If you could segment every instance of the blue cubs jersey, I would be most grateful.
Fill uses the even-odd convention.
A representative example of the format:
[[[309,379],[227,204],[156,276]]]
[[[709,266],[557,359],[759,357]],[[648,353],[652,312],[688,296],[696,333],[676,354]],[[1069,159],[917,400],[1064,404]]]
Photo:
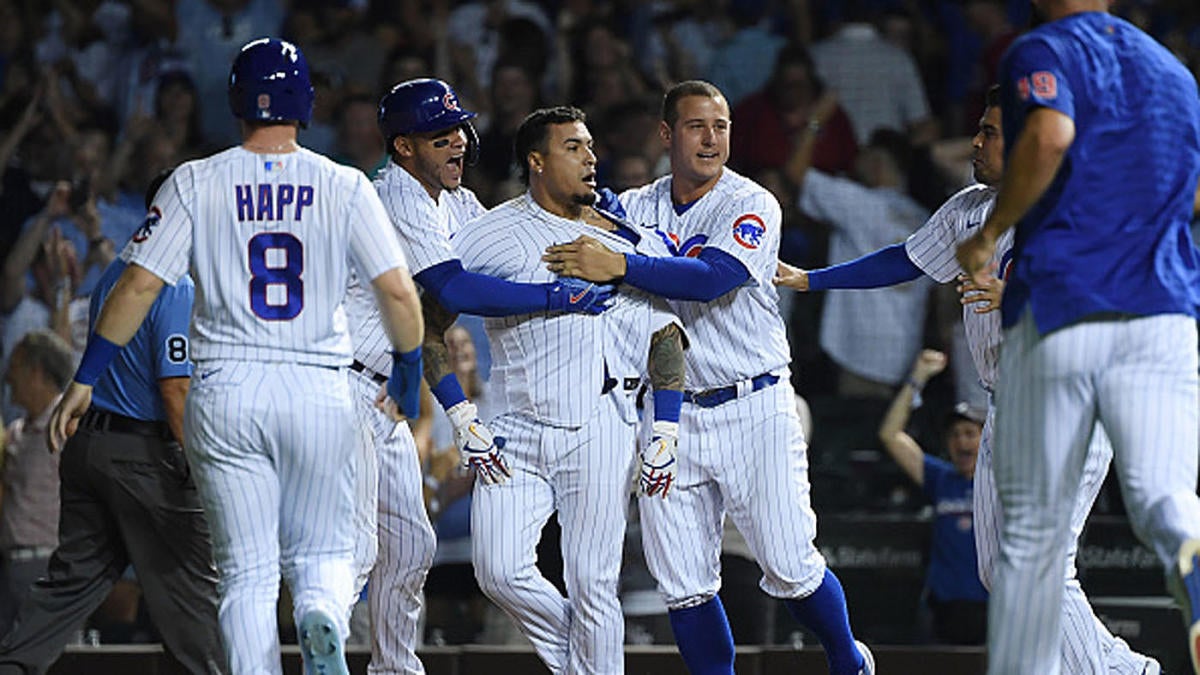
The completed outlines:
[[[167,421],[158,383],[159,379],[190,376],[193,368],[188,355],[188,335],[195,286],[187,275],[174,286],[166,285],[151,307],[145,321],[133,337],[120,351],[93,390],[93,405],[101,410],[147,421]],[[126,267],[126,263],[119,257],[111,263],[100,278],[90,299],[89,316],[89,330],[93,328],[105,299]]]
[[[1200,297],[1197,254],[1188,229],[1200,168],[1200,100],[1195,79],[1168,50],[1130,23],[1105,13],[1088,11],[1045,24],[1017,39],[1003,58],[1000,71],[1006,152],[1012,151],[1032,109],[1049,107],[1074,119],[1075,137],[1048,191],[1017,225],[1012,268],[1002,307],[1004,326],[1014,325],[1027,304],[1042,334],[1100,312],[1142,315],[1181,313],[1196,316]]]
[[[926,584],[932,596],[940,601],[965,600],[986,600],[988,595],[979,578],[973,528],[973,481],[963,476],[949,462],[930,455],[925,455],[923,492],[933,505],[935,512],[930,559]]]

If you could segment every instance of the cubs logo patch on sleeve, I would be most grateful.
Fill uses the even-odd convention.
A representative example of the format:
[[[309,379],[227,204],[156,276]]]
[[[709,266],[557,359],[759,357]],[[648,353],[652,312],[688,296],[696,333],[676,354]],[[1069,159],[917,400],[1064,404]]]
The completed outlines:
[[[161,221],[162,213],[160,209],[156,206],[152,206],[147,214],[145,219],[142,224],[135,232],[131,239],[136,243],[141,243],[147,240],[153,232],[153,228]]]
[[[733,227],[733,239],[741,246],[750,250],[756,250],[761,246],[766,227],[762,219],[754,214],[744,214],[735,220]]]

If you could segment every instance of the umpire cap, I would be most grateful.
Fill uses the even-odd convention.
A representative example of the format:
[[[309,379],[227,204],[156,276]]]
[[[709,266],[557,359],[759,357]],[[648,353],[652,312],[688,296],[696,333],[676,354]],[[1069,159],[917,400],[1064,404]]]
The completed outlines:
[[[314,90],[311,84],[308,63],[297,46],[281,39],[264,37],[251,41],[242,47],[231,68],[228,85],[228,99],[233,116],[252,121],[296,121],[305,128],[312,117]]]
[[[473,164],[478,155],[478,135],[469,121],[476,117],[476,113],[461,108],[456,94],[446,82],[431,77],[404,81],[396,85],[380,101],[378,111],[378,125],[390,148],[396,136],[417,133],[429,133],[462,126],[468,139],[467,164]]]

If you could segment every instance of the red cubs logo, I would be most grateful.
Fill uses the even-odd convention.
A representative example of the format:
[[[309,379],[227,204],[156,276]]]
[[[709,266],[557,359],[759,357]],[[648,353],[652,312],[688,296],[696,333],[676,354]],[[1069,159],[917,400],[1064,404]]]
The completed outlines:
[[[162,213],[160,209],[156,206],[152,206],[141,226],[135,232],[131,239],[135,243],[141,243],[147,240],[152,233],[154,227],[161,221]]]
[[[736,243],[747,249],[756,250],[761,246],[763,237],[766,232],[766,227],[762,219],[754,214],[744,214],[734,221],[733,228],[733,237]]]
[[[271,98],[269,94],[263,93],[258,95],[257,100],[257,106],[259,110],[269,110],[271,103]]]
[[[459,110],[459,104],[455,95],[453,92],[447,92],[443,97],[443,106],[448,110],[455,111]]]

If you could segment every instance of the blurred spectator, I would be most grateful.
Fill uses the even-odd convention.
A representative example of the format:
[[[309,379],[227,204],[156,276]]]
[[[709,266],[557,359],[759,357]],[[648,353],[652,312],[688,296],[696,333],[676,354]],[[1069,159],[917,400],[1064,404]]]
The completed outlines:
[[[228,113],[228,65],[243,45],[257,38],[278,34],[283,25],[284,9],[282,0],[178,0],[175,6],[175,21],[181,29],[175,42],[186,57],[198,91],[205,142],[220,148],[238,143],[240,138],[235,118]]]
[[[536,3],[525,0],[475,0],[459,5],[448,14],[446,32],[449,37],[451,59],[453,63],[452,82],[465,100],[483,100],[487,98],[478,94],[493,90],[493,75],[504,51],[503,27],[509,19],[523,19],[533,24],[540,32],[541,45],[527,45],[532,49],[542,49],[544,54],[549,48],[549,36],[553,35],[553,25],[545,12]],[[534,69],[536,87],[541,93],[543,71]],[[531,65],[527,60],[520,64],[527,68]]]
[[[731,0],[727,10],[734,23],[735,31],[717,46],[710,59],[705,78],[724,93],[731,109],[736,107],[744,98],[760,88],[767,82],[779,51],[784,47],[786,42],[784,38],[771,32],[764,18],[769,4],[766,0]]]
[[[645,159],[651,179],[656,178],[669,170],[669,162],[660,133],[660,97],[645,96],[640,98],[627,100],[609,108],[596,118],[592,128],[596,137],[598,161],[597,170],[603,181],[607,181],[614,169],[616,158],[640,156]]]
[[[631,62],[629,45],[619,36],[611,26],[601,22],[593,23],[585,22],[570,34],[558,37],[574,49],[563,49],[569,57],[570,66],[568,70],[570,78],[569,99],[593,118],[599,119],[601,112],[643,95],[646,90],[645,83]]]
[[[30,95],[26,102],[5,98],[6,107],[0,109],[0,128],[8,129],[0,143],[0,252],[10,252],[21,231],[22,225],[43,207],[44,201],[35,189],[35,184],[45,179],[49,170],[48,152],[38,151],[45,134],[39,132],[49,127],[39,121],[39,109],[43,96],[43,86],[27,91]],[[0,284],[0,294],[8,292],[6,286]],[[0,315],[7,311],[6,306],[0,303]]]
[[[879,429],[879,436],[888,452],[905,473],[918,485],[935,509],[930,559],[926,581],[926,598],[933,615],[935,636],[939,642],[961,645],[984,645],[987,633],[987,592],[979,579],[973,527],[973,478],[986,411],[963,403],[958,405],[943,424],[945,445],[950,461],[925,453],[915,439],[905,431],[914,402],[929,379],[942,372],[947,364],[946,354],[925,349],[914,362],[910,376],[895,398]]]
[[[304,147],[323,154],[332,155],[336,150],[337,137],[336,114],[342,94],[331,77],[319,70],[310,72],[310,79],[314,89],[314,101],[313,114],[307,127],[299,130],[299,140]]]
[[[737,171],[750,176],[761,169],[783,167],[794,150],[794,139],[802,129],[814,121],[813,114],[816,103],[825,90],[806,48],[793,44],[780,51],[772,75],[765,88],[749,96],[733,110],[732,145],[734,149],[730,162]],[[838,105],[824,123],[820,125],[813,153],[812,166],[828,174],[837,175],[846,173],[851,169],[858,148],[849,118]]]
[[[196,84],[188,73],[182,70],[173,70],[160,74],[154,99],[154,116],[168,139],[175,145],[175,161],[145,172],[152,177],[172,164],[197,158],[211,153],[214,148],[204,142],[200,118],[200,105]]]
[[[874,26],[868,21],[869,13],[864,7],[866,0],[847,0],[844,11],[847,21],[831,36],[816,43],[811,50],[821,79],[836,92],[851,121],[859,143],[864,144],[878,127],[910,133],[912,143],[918,145],[932,141],[937,136],[937,124],[930,114],[924,86],[912,56],[884,40]]]
[[[979,61],[976,65],[968,93],[965,108],[965,117],[959,122],[965,128],[970,128],[982,115],[984,111],[986,93],[989,87],[998,80],[1000,58],[1020,33],[1008,21],[1004,0],[969,0],[965,5],[966,18],[970,28],[981,40],[983,50]]]
[[[651,172],[651,167],[649,162],[643,154],[624,154],[612,158],[609,176],[606,182],[608,187],[619,193],[623,191],[649,183],[654,177]]]
[[[911,149],[902,133],[879,128],[855,160],[855,180],[833,177],[808,167],[814,143],[812,131],[805,134],[787,168],[789,178],[801,188],[800,207],[806,214],[830,225],[829,264],[847,262],[904,239],[924,223],[930,213],[906,194]],[[924,330],[929,281],[924,278],[885,289],[833,291],[826,295],[820,333],[821,346],[841,369],[838,389],[842,396],[890,399],[893,388],[903,380],[910,362],[919,349]]]
[[[60,505],[59,497],[58,454],[51,452],[47,444],[47,424],[54,406],[74,372],[74,361],[69,347],[62,339],[50,332],[39,330],[26,334],[16,346],[6,369],[5,380],[12,390],[15,402],[28,412],[9,423],[0,472],[2,479],[0,493],[0,635],[7,632],[18,608],[35,580],[45,574],[48,560],[56,544]]]
[[[520,190],[516,182],[516,167],[513,156],[513,144],[516,131],[526,116],[542,104],[535,75],[519,63],[503,61],[497,63],[492,80],[490,122],[480,136],[480,154],[475,184],[484,204],[495,204]]]
[[[356,167],[370,177],[387,164],[387,155],[385,151],[385,141],[381,134],[377,121],[378,111],[377,98],[365,93],[352,93],[341,100],[335,115],[338,133],[333,160]]]
[[[707,71],[714,47],[721,41],[723,24],[718,0],[663,0],[656,2],[635,4],[630,20],[632,25],[631,37],[634,58],[638,59],[638,67],[662,91],[675,82],[702,78]]]

